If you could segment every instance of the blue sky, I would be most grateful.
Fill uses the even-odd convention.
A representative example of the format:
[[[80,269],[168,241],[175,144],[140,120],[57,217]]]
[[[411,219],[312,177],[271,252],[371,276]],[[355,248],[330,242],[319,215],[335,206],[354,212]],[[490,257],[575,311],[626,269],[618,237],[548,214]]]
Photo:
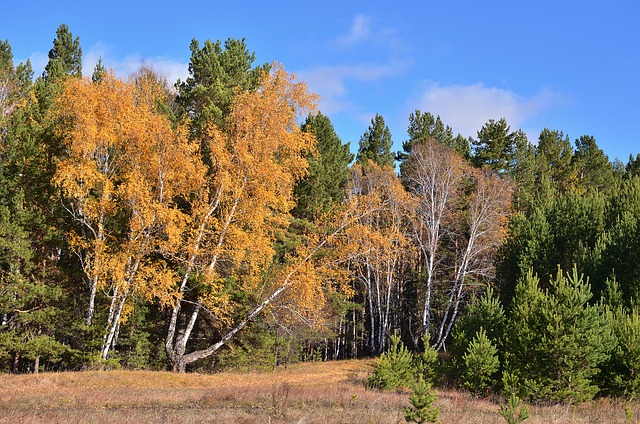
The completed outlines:
[[[109,2],[61,1],[5,2],[0,9],[0,38],[10,41],[16,62],[30,58],[38,75],[42,71],[58,25],[65,22],[80,39],[83,52],[85,74],[90,74],[99,56],[122,77],[137,68],[143,60],[172,80],[187,77],[190,40],[246,38],[249,49],[255,51],[258,63],[278,61],[321,96],[320,110],[330,117],[340,137],[355,149],[375,112],[383,115],[392,132],[396,151],[405,139],[409,113],[417,109],[440,116],[456,132],[472,137],[488,119],[505,117],[513,129],[523,129],[534,144],[542,128],[558,129],[573,140],[584,134],[593,135],[609,157],[627,161],[630,153],[640,153],[640,3],[635,0],[583,1],[563,0],[513,1],[415,1],[223,2],[202,1],[180,2],[117,0]]]

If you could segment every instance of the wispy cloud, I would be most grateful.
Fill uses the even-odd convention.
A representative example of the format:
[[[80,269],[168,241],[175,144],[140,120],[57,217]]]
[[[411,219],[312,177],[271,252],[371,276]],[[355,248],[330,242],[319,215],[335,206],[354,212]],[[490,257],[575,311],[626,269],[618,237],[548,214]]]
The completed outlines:
[[[513,129],[521,128],[526,125],[528,119],[533,118],[544,110],[561,102],[563,96],[548,89],[543,89],[537,94],[528,98],[517,94],[512,91],[494,87],[486,87],[482,84],[441,86],[435,83],[429,83],[419,101],[419,109],[436,115],[440,115],[445,123],[464,136],[476,136],[477,131],[490,119],[496,119],[505,118]]]
[[[348,33],[344,35],[337,37],[335,41],[338,46],[347,47],[365,40],[369,38],[372,34],[371,28],[372,20],[369,16],[362,14],[357,14],[354,18],[352,24]]]
[[[367,83],[378,81],[382,79],[395,77],[403,73],[411,63],[408,59],[403,61],[392,61],[386,64],[369,64],[363,63],[351,65],[324,66],[298,72],[298,77],[307,83],[311,91],[317,93],[320,97],[320,109],[327,114],[342,112],[353,112],[356,106],[348,100],[349,90],[349,85],[354,82]]]
[[[108,69],[112,69],[119,77],[125,77],[138,70],[143,63],[149,66],[161,75],[165,77],[171,86],[179,79],[184,81],[188,76],[188,64],[169,58],[159,56],[147,57],[136,54],[126,56],[120,59],[114,57],[109,47],[103,44],[96,44],[90,48],[84,56],[83,61],[83,75],[91,75],[96,64],[99,58],[102,58],[103,66]]]
[[[85,50],[83,48],[83,73],[86,77],[91,75],[99,59],[102,58],[103,65],[107,69],[113,69],[116,75],[124,78],[140,68],[143,63],[149,66],[159,74],[165,77],[171,86],[179,79],[184,80],[189,76],[188,71],[188,63],[184,63],[170,58],[159,56],[146,57],[138,54],[131,54],[121,58],[116,57],[111,48],[103,43],[98,43]],[[31,62],[35,77],[39,77],[43,72],[45,67],[48,62],[48,53],[34,52],[28,58]]]

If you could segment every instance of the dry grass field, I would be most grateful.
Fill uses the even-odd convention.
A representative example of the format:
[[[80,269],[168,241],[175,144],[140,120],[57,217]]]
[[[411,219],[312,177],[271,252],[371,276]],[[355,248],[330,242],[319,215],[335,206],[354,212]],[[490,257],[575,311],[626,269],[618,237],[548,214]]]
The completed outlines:
[[[272,373],[174,374],[166,372],[120,371],[99,372],[47,373],[36,375],[0,375],[0,423],[404,423],[402,408],[408,405],[408,393],[387,393],[366,389],[364,383],[372,367],[373,361],[341,361],[325,363],[300,364]],[[525,423],[638,423],[640,404],[610,400],[601,400],[578,406],[534,406],[530,408],[532,417]],[[441,423],[504,423],[498,413],[499,405],[494,402],[476,399],[465,393],[438,389]]]

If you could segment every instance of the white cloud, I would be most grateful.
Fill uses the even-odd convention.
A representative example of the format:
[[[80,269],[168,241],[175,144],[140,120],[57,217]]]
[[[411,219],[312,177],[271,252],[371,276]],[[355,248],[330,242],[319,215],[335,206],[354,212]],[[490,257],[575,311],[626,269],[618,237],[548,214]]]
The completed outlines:
[[[27,58],[31,63],[32,68],[34,73],[34,78],[41,76],[48,61],[48,54],[40,52],[34,52]],[[26,59],[24,60],[14,60],[15,64],[20,63],[25,63]]]
[[[317,93],[320,97],[320,109],[323,113],[330,114],[354,109],[354,105],[347,100],[349,92],[349,84],[355,82],[374,82],[386,78],[398,76],[411,64],[409,60],[403,61],[393,61],[387,64],[363,64],[347,65],[325,66],[297,72],[299,79],[307,83],[311,91]]]
[[[178,78],[184,81],[189,76],[188,69],[188,63],[184,63],[170,58],[160,56],[146,57],[135,54],[120,58],[115,57],[110,47],[102,43],[98,43],[83,51],[83,75],[87,76],[91,76],[99,58],[102,58],[103,66],[107,69],[112,69],[118,77],[124,78],[140,68],[143,63],[149,66],[159,74],[165,77],[171,88]],[[34,52],[28,58],[31,62],[34,73],[34,77],[39,77],[43,72],[45,67],[48,62],[48,54],[40,52]],[[27,60],[21,60],[22,63]]]
[[[346,35],[341,36],[336,39],[336,43],[340,46],[345,47],[352,45],[365,40],[372,35],[371,26],[372,21],[371,18],[363,14],[357,14],[354,18],[349,31]]]
[[[419,102],[419,109],[436,115],[440,115],[444,123],[452,127],[455,133],[460,133],[464,136],[476,136],[477,132],[490,119],[496,119],[505,118],[513,130],[523,127],[528,120],[559,101],[561,96],[548,89],[543,89],[535,96],[526,98],[508,90],[494,87],[486,87],[481,83],[465,86],[461,85],[441,86],[435,83],[430,83],[422,95]]]
[[[146,57],[136,54],[127,56],[121,59],[115,58],[108,46],[98,43],[90,48],[83,56],[83,75],[91,75],[96,64],[99,58],[102,58],[103,66],[107,69],[112,69],[118,77],[125,77],[138,70],[143,63],[149,66],[159,74],[165,77],[171,87],[179,79],[184,81],[188,76],[188,63],[183,63],[173,59],[159,56],[151,57]]]

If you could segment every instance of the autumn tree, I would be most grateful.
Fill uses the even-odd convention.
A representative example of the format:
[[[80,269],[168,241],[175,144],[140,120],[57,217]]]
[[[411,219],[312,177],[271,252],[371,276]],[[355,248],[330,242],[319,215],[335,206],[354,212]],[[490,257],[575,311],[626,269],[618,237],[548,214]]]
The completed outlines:
[[[412,222],[412,235],[421,253],[421,266],[425,276],[422,291],[424,298],[421,310],[422,334],[430,334],[432,321],[432,296],[434,283],[444,274],[442,268],[447,257],[445,241],[451,234],[453,224],[456,218],[457,203],[460,197],[466,166],[461,157],[448,147],[435,140],[431,139],[414,145],[408,160],[404,163],[402,176],[409,190],[416,198],[415,218]]]
[[[421,253],[421,268],[424,274],[424,282],[422,286],[421,331],[428,339],[432,336],[433,348],[441,349],[454,322],[467,286],[472,280],[493,278],[493,259],[497,249],[503,239],[511,202],[511,186],[491,172],[473,168],[451,149],[434,140],[430,140],[413,147],[412,154],[405,163],[403,178],[408,188],[416,200],[416,207],[412,233]],[[433,328],[434,317],[432,312],[435,291],[439,292],[441,305],[437,318],[439,323]]]
[[[84,271],[89,294],[86,321],[90,325],[94,312],[96,291],[100,288],[109,292],[110,300],[101,356],[105,360],[115,344],[120,323],[126,319],[128,298],[134,294],[168,303],[172,295],[173,272],[162,262],[151,260],[159,250],[175,252],[179,246],[177,232],[184,219],[175,202],[181,196],[186,196],[202,177],[201,166],[195,146],[189,142],[184,127],[173,128],[169,120],[153,111],[154,98],[149,96],[153,89],[144,89],[144,81],[138,85],[121,81],[108,74],[98,84],[86,79],[68,79],[57,108],[67,155],[58,165],[53,181],[60,190],[61,200],[68,214],[77,224],[68,235],[71,247],[79,259]]]
[[[360,218],[345,231],[348,238],[344,255],[352,272],[365,306],[368,334],[367,346],[370,352],[382,353],[386,348],[387,335],[400,327],[399,312],[402,308],[404,277],[404,269],[411,261],[414,250],[407,235],[405,217],[413,210],[413,203],[390,166],[382,168],[370,160],[366,165],[355,164],[352,168],[349,199],[361,210]]]
[[[178,289],[178,296],[172,305],[165,347],[174,371],[184,371],[187,365],[213,354],[266,308],[272,307],[276,301],[287,300],[291,308],[298,306],[303,316],[324,304],[323,281],[318,275],[314,255],[325,242],[318,239],[318,234],[311,234],[283,264],[273,266],[275,232],[289,225],[289,212],[294,205],[293,186],[307,171],[306,155],[314,148],[314,135],[300,131],[296,117],[315,108],[315,96],[307,92],[305,85],[297,81],[277,65],[271,73],[264,73],[258,89],[237,94],[224,127],[209,126],[206,137],[209,170],[206,179],[190,202],[191,216],[183,234],[183,249],[179,259],[184,270]],[[206,345],[188,348],[195,326],[200,321],[202,326],[209,327]],[[205,324],[203,316],[215,318]]]

